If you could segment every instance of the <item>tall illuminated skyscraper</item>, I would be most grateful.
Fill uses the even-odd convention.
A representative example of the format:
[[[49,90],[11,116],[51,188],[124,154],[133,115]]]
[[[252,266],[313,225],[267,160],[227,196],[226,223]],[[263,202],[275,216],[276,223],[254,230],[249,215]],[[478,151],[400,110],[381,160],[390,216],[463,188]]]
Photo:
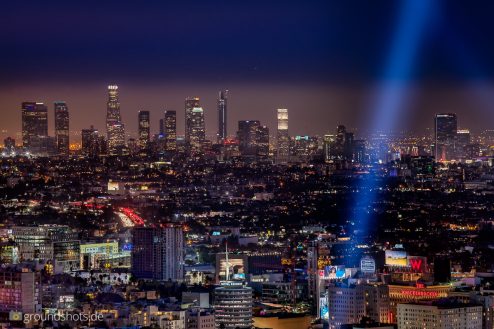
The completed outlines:
[[[82,134],[82,153],[87,156],[94,157],[98,156],[99,150],[99,137],[98,130],[94,129],[93,125],[88,129],[82,129],[81,136]]]
[[[45,138],[48,136],[48,114],[47,107],[43,103],[27,102],[22,102],[22,132],[23,146],[26,148],[31,148],[34,139]]]
[[[69,155],[69,111],[67,106],[65,102],[61,101],[54,102],[55,120],[55,136],[56,146],[58,154],[65,155]]]
[[[218,118],[218,134],[217,132],[218,143],[222,142],[227,136],[227,104],[228,90],[223,90],[219,92],[219,94],[217,102]]]
[[[330,162],[334,159],[335,155],[335,143],[336,139],[334,135],[327,134],[329,135],[324,135],[323,141],[323,145],[324,157],[325,162]]]
[[[192,109],[200,107],[200,101],[198,97],[187,97],[185,100],[185,140],[187,144],[190,144],[190,141],[192,133],[192,126],[193,128],[192,119]]]
[[[457,118],[456,114],[452,113],[444,113],[440,114],[435,114],[435,131],[434,150],[436,162],[437,161],[451,160],[454,156],[455,150],[455,144],[457,132]]]
[[[111,155],[116,155],[125,145],[125,129],[121,119],[119,98],[118,87],[117,85],[108,85],[108,92],[109,96],[107,104],[107,109],[106,124],[107,130],[108,150]]]
[[[258,146],[257,155],[261,157],[265,157],[269,156],[269,128],[266,126],[260,126],[258,132]]]
[[[185,103],[185,137],[187,145],[190,151],[196,152],[200,150],[203,143],[205,139],[205,130],[204,111],[202,107],[200,107],[199,98],[195,97],[193,98],[186,98]]]
[[[288,131],[288,109],[278,109],[277,112],[277,162],[287,162],[289,157],[290,139]]]
[[[139,148],[141,149],[145,149],[148,145],[150,141],[150,112],[148,111],[139,111],[138,114],[138,140]]]
[[[260,123],[258,120],[243,120],[238,122],[238,129],[237,136],[239,143],[239,150],[242,156],[256,156],[258,152],[258,148]]]
[[[172,152],[176,151],[177,147],[176,124],[176,111],[166,110],[163,125],[163,131],[165,138],[165,151]]]

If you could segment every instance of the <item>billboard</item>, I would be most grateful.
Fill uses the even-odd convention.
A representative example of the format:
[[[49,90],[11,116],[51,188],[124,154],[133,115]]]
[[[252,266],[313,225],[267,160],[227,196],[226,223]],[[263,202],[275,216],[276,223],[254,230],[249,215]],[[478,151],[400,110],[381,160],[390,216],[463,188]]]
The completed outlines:
[[[328,320],[329,318],[329,312],[328,303],[327,294],[323,293],[321,293],[319,297],[319,302],[320,318],[324,320]]]
[[[392,266],[401,266],[405,267],[408,266],[408,262],[407,255],[406,251],[402,250],[386,250],[385,253],[385,265]]]
[[[237,258],[229,257],[228,263],[230,279],[239,280],[245,280],[246,274],[246,266],[244,258]],[[222,258],[219,263],[218,273],[220,280],[226,280],[226,275],[227,263],[225,258]]]
[[[344,279],[345,277],[345,266],[338,265],[336,266],[325,266],[324,270],[319,272],[322,279],[330,279],[328,280],[335,279]]]
[[[360,264],[360,268],[363,273],[375,273],[376,269],[376,265],[375,261],[372,257],[366,256],[362,258]]]

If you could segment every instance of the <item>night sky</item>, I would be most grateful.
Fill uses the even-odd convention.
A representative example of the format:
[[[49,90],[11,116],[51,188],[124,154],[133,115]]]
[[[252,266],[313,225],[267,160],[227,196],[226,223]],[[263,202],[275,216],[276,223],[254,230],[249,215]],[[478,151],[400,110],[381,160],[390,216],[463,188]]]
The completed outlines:
[[[238,119],[259,119],[274,130],[275,108],[289,108],[291,135],[331,133],[339,123],[365,131],[366,124],[376,111],[372,107],[377,87],[384,82],[394,81],[406,85],[406,92],[399,110],[405,119],[395,123],[396,129],[420,130],[432,126],[432,115],[437,112],[456,112],[459,116],[459,126],[476,131],[487,128],[494,129],[494,19],[494,1],[438,0],[426,24],[410,75],[385,75],[385,71],[392,43],[396,40],[402,0],[244,1],[161,1],[10,1],[0,3],[0,138],[9,135],[19,138],[21,101],[42,101],[50,105],[50,130],[53,135],[53,100],[66,100],[71,112],[71,130],[76,132],[93,124],[103,132],[106,107],[106,85],[113,83],[120,85],[122,117],[130,133],[137,131],[137,110],[151,110],[152,127],[155,133],[164,109],[178,110],[178,133],[183,132],[183,103],[186,96],[200,96],[205,111],[208,134],[216,133],[216,97],[218,89],[229,88],[229,135],[235,134]]]

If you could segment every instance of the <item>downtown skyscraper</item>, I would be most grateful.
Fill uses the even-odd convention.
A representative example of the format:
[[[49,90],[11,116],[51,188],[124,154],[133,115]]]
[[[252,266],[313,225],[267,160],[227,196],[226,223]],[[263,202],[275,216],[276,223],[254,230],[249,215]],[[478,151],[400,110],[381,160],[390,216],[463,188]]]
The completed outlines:
[[[219,92],[219,93],[217,101],[218,121],[218,128],[217,139],[218,143],[219,143],[223,142],[225,138],[227,138],[228,131],[227,130],[227,106],[228,90],[223,90]]]
[[[150,112],[148,111],[139,111],[138,114],[138,145],[141,150],[146,148],[148,145],[150,141]]]
[[[125,145],[125,129],[121,119],[119,98],[118,87],[117,85],[108,85],[108,96],[106,122],[107,134],[108,150],[111,155],[117,155]]]
[[[456,114],[452,113],[444,113],[440,114],[436,114],[434,122],[435,133],[434,140],[434,153],[436,161],[441,161],[450,160],[454,158],[455,154],[455,145],[457,133],[457,118]]]
[[[32,147],[37,141],[35,140],[42,138],[48,138],[48,112],[47,108],[43,103],[31,102],[23,102],[22,105],[22,135],[23,147],[28,149]]]
[[[61,155],[69,155],[69,111],[67,106],[65,102],[61,101],[54,102],[55,122],[55,138],[57,153]]]
[[[195,97],[188,97],[185,101],[185,138],[188,149],[192,152],[196,152],[200,151],[202,145],[205,140],[205,131],[204,110],[200,105],[199,98]]]
[[[258,146],[257,155],[261,157],[268,157],[269,155],[270,141],[269,132],[269,128],[266,126],[260,126],[258,132]]]
[[[168,152],[172,152],[176,151],[177,147],[177,143],[176,122],[176,111],[166,110],[164,114],[163,127],[163,132],[165,140],[165,150]]]
[[[287,162],[289,157],[290,145],[290,139],[288,131],[288,109],[278,109],[277,112],[277,162]]]
[[[98,154],[100,150],[99,149],[99,135],[98,130],[92,126],[88,129],[82,129],[81,134],[82,138],[81,139],[81,148],[82,152],[85,156],[96,157]]]
[[[260,132],[260,121],[256,120],[242,120],[238,122],[238,128],[237,137],[239,144],[239,150],[242,156],[256,156],[258,153],[259,140]]]

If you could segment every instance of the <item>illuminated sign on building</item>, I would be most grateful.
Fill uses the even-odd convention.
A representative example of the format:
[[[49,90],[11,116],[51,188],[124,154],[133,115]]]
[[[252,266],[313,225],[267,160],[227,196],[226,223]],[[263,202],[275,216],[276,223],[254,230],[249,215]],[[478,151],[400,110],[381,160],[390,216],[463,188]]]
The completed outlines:
[[[410,262],[409,262],[412,269],[412,270],[416,271],[420,271],[422,267],[422,259],[418,258],[419,259],[410,259]]]
[[[320,314],[320,318],[324,320],[328,320],[329,318],[328,298],[327,293],[321,293],[319,297],[319,304]]]
[[[345,267],[343,266],[326,266],[323,270],[319,270],[319,278],[329,280],[334,279],[341,279],[345,278]]]
[[[427,259],[426,257],[414,256],[408,256],[408,264],[410,268],[413,272],[418,272],[422,273],[426,272]]]
[[[133,246],[132,243],[126,243],[122,246],[122,250],[125,251],[132,251]]]
[[[398,250],[386,250],[385,253],[385,265],[392,266],[401,266],[405,267],[408,266],[407,254],[406,251]]]
[[[434,298],[439,297],[439,292],[437,291],[433,291],[415,290],[402,290],[401,293],[403,295],[417,297],[432,297]]]
[[[363,273],[375,273],[376,269],[376,267],[375,260],[371,257],[367,256],[362,258],[360,264],[360,268]]]
[[[117,253],[118,251],[118,242],[114,241],[110,241],[112,242],[96,243],[84,244],[80,245],[80,253],[83,254],[102,254]]]

